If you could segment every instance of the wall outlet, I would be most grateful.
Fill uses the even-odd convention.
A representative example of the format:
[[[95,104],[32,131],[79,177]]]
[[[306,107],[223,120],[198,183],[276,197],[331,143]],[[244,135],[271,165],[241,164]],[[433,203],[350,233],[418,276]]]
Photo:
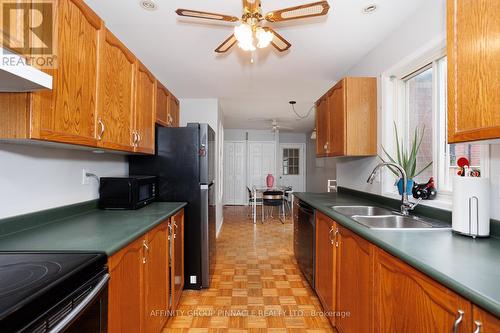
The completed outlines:
[[[87,177],[87,172],[89,172],[85,169],[82,169],[82,182],[81,180],[82,185],[89,185],[90,181],[88,175]]]
[[[190,283],[192,284],[196,284],[197,282],[197,276],[190,276]]]

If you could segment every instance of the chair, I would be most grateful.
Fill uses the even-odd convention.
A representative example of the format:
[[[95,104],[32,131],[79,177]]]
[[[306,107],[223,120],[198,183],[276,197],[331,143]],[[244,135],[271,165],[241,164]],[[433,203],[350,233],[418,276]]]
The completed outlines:
[[[252,215],[253,206],[254,202],[254,193],[247,185],[248,199],[248,205],[249,209],[248,210],[247,217]],[[256,197],[255,202],[255,203],[257,206],[262,205],[262,198]],[[255,210],[255,214],[257,213]]]
[[[280,213],[279,217],[280,221],[284,224],[284,192],[282,191],[265,191],[264,193],[263,191],[262,202],[262,221],[263,223],[265,218],[264,214],[264,210],[266,206],[271,208],[271,212],[270,216],[272,217],[272,213],[274,209],[274,207],[281,207],[283,214],[282,216]]]
[[[286,216],[286,211],[287,209],[290,214],[290,216],[292,216],[292,212],[293,194],[293,189],[291,186],[289,187],[284,188],[284,194],[285,212],[285,218]]]

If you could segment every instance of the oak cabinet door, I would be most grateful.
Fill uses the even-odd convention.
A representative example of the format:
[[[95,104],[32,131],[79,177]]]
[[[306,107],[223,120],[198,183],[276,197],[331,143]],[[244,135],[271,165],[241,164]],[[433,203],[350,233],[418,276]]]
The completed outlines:
[[[348,316],[336,318],[336,328],[341,333],[364,332],[372,332],[373,278],[373,246],[368,242],[354,233],[345,228],[338,226],[339,232],[338,236],[339,246],[337,252],[337,298],[336,311],[345,312],[349,312]]]
[[[136,89],[135,112],[135,129],[137,137],[136,147],[135,151],[138,152],[153,154],[155,147],[155,129],[154,125],[156,120],[156,80],[153,75],[149,72],[145,66],[139,63],[137,68]]]
[[[99,33],[103,26],[103,22],[83,1],[77,0],[57,1],[55,9],[58,28],[56,32],[57,36],[57,68],[44,71],[53,76],[53,89],[36,92],[31,95],[31,109],[33,113],[30,138],[90,146],[96,146],[95,126],[97,93],[98,52]]]
[[[346,154],[345,148],[346,146],[346,128],[345,124],[346,113],[345,106],[346,108],[345,98],[344,79],[335,86],[329,94],[328,99],[329,127],[330,125],[329,136],[330,148],[327,156],[342,156]]]
[[[145,295],[144,324],[145,332],[160,332],[165,324],[167,319],[169,296],[170,291],[169,288],[168,251],[168,222],[163,222],[147,234],[147,246],[145,258],[145,274],[144,285]]]
[[[143,273],[144,267],[143,238],[140,238],[110,257],[108,262],[110,274],[108,308],[108,331],[114,333],[121,332],[125,333],[132,332],[142,332],[143,310]]]
[[[500,138],[500,77],[500,50],[498,46],[498,38],[500,31],[500,1],[496,0],[448,0],[447,14],[448,80],[448,139],[449,143],[468,141]]]
[[[157,82],[157,86],[156,109],[156,123],[162,126],[167,127],[171,127],[171,117],[169,113],[170,94],[168,91],[161,83]]]
[[[318,100],[316,107],[316,129],[317,133],[316,144],[316,155],[319,157],[323,157],[327,155],[329,142],[329,127],[328,106],[328,102],[326,98]]]
[[[471,303],[403,262],[380,249],[377,249],[375,259],[375,299],[374,303],[376,332],[402,332],[413,333],[453,332],[455,322],[460,315],[459,310],[464,312],[462,320],[458,327],[458,332],[471,332],[471,322],[472,314]]]
[[[102,35],[100,58],[99,95],[98,120],[96,126],[100,146],[104,148],[115,149],[127,151],[133,151],[132,131],[133,125],[133,113],[135,65],[136,60],[134,56],[107,28]]]
[[[335,310],[336,262],[335,256],[336,254],[336,249],[335,234],[337,227],[335,222],[331,219],[318,211],[316,213],[316,255],[315,290],[326,312],[335,311]],[[330,322],[334,325],[335,317],[329,315]]]
[[[473,306],[473,332],[484,333],[500,333],[500,318],[496,317],[489,313],[474,305]]]
[[[172,310],[176,309],[180,299],[184,285],[184,211],[183,209],[171,218],[170,222],[171,226],[171,290],[172,298],[171,308]]]

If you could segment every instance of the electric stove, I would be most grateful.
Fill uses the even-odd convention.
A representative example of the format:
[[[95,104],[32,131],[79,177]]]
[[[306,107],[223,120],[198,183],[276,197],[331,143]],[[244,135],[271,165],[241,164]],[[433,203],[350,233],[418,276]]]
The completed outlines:
[[[107,332],[107,322],[103,315],[107,310],[107,284],[109,277],[106,266],[107,256],[103,253],[91,253],[73,252],[69,253],[51,252],[0,252],[0,326],[4,332],[79,332],[78,327],[86,329],[81,332]]]

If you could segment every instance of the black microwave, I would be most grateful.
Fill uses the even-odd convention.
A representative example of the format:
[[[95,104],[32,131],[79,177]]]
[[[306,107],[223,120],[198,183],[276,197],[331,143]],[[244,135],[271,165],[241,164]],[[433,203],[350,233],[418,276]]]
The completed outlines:
[[[104,209],[117,209],[132,210],[140,208],[154,201],[156,197],[157,177],[155,176],[130,176],[128,177],[104,177],[100,178],[99,197],[99,208]]]

